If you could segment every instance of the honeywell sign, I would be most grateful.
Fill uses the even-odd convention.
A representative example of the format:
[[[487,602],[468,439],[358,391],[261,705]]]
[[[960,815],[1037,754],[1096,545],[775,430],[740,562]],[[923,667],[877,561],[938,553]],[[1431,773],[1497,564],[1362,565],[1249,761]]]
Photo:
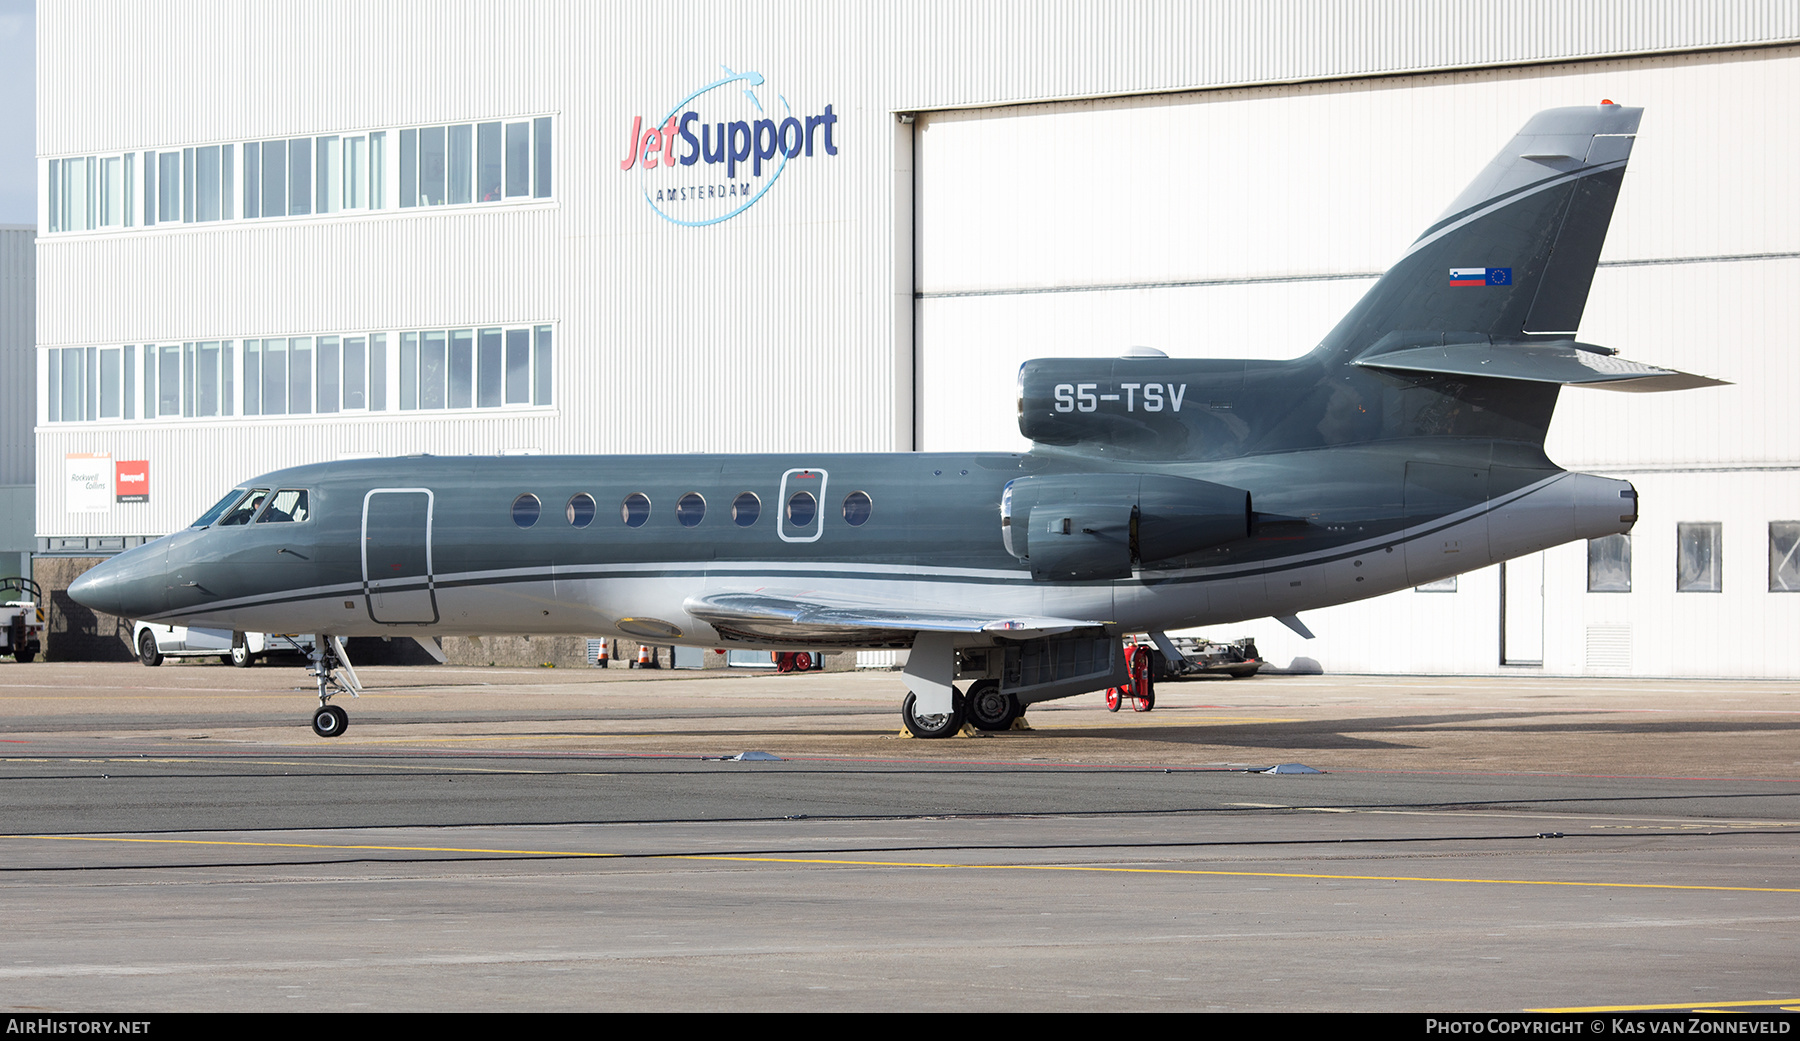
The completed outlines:
[[[148,461],[118,461],[115,465],[115,502],[120,503],[147,503],[149,499]]]

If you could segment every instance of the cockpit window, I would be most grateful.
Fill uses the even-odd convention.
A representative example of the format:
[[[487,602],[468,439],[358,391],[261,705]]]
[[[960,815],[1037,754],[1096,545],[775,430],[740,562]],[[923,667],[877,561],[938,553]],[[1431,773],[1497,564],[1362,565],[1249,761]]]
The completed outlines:
[[[306,490],[284,489],[276,492],[267,507],[256,521],[257,523],[304,522],[308,517],[308,498]]]
[[[268,489],[254,489],[235,505],[228,510],[218,522],[218,526],[247,525],[263,504],[268,494]]]
[[[193,523],[190,527],[203,528],[218,522],[220,517],[225,515],[229,509],[233,505],[247,493],[244,489],[234,489],[225,496]]]

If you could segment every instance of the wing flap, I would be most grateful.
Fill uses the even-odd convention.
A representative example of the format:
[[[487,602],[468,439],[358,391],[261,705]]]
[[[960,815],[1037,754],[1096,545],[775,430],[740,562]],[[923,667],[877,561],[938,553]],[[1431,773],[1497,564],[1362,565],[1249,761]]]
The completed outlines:
[[[1038,616],[1010,616],[947,611],[928,606],[877,601],[853,602],[761,592],[720,592],[689,598],[683,605],[688,614],[712,626],[723,638],[822,646],[908,646],[916,633],[991,634],[1017,638],[1041,637],[1106,624],[1102,621]]]

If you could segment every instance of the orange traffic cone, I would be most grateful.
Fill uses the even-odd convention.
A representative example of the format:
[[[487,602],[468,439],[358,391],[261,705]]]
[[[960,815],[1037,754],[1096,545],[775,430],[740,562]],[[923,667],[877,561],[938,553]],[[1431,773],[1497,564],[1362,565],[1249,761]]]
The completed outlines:
[[[609,668],[610,652],[610,640],[602,640],[597,659],[595,664],[601,668]]]

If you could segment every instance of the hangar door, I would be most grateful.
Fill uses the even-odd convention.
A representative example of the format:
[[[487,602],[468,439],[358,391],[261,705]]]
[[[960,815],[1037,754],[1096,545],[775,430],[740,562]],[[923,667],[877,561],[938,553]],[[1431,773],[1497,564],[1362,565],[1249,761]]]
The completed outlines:
[[[1377,194],[1360,190],[1369,171],[1324,161],[1337,148],[1368,154],[1367,118],[1345,119],[1346,111],[1384,102],[1290,85],[1250,91],[1170,95],[922,114],[915,121],[915,384],[918,447],[928,450],[1017,449],[1026,444],[1017,432],[1014,386],[1019,363],[1034,356],[1113,356],[1140,344],[1180,357],[1293,357],[1310,349],[1449,200],[1488,154],[1460,164],[1410,163],[1382,168],[1381,177],[1415,183]]]

